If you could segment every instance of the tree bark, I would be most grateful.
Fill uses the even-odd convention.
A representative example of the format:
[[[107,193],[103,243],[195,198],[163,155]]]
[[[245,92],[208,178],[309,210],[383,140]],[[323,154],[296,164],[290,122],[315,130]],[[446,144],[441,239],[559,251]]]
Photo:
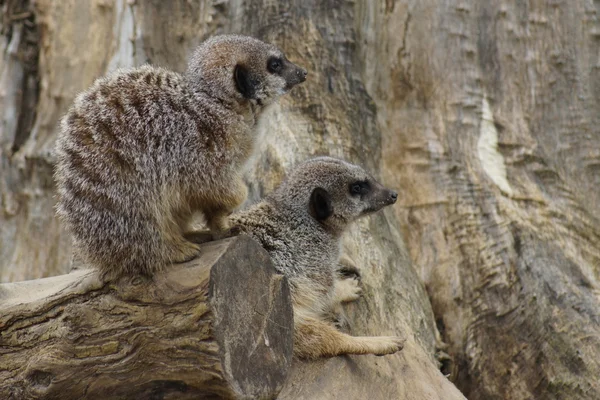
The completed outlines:
[[[184,265],[177,265],[150,281],[140,278],[124,279],[115,284],[102,284],[94,271],[82,270],[51,278],[0,285],[0,356],[2,360],[0,397],[4,399],[64,399],[175,398],[179,399],[218,398],[275,398],[282,388],[292,360],[293,322],[290,294],[286,279],[275,271],[266,252],[253,240],[243,236],[203,245],[201,257]]]
[[[360,12],[363,26],[383,26],[377,30],[361,29],[364,34],[365,85],[375,101],[383,134],[384,180],[401,188],[400,205],[395,208],[409,252],[431,299],[438,326],[453,360],[443,367],[469,399],[600,399],[600,123],[600,30],[598,1],[558,1],[544,2],[482,1],[390,1],[387,8],[364,4]]]

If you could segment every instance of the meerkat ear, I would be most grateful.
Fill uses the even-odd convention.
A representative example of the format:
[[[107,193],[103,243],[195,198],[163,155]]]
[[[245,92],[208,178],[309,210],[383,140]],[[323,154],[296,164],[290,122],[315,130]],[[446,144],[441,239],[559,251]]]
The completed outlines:
[[[314,189],[310,197],[309,208],[312,216],[319,221],[323,221],[329,217],[333,214],[333,207],[330,194],[326,190],[319,187]]]
[[[255,90],[254,83],[247,68],[239,64],[235,66],[234,73],[234,77],[238,91],[245,97],[243,98],[251,99],[255,97]]]

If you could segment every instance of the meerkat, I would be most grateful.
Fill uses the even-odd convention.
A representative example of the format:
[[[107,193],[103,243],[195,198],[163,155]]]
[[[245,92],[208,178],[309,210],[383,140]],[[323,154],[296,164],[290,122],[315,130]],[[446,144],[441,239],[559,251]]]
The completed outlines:
[[[227,230],[227,216],[246,199],[247,189],[241,178],[243,165],[252,153],[258,119],[266,107],[306,78],[307,72],[289,61],[277,47],[254,38],[236,35],[224,35],[211,38],[200,45],[191,56],[186,73],[181,74],[149,65],[117,71],[95,81],[91,87],[79,95],[61,122],[56,148],[57,213],[72,233],[77,254],[83,261],[99,268],[104,278],[113,279],[125,275],[152,275],[167,265],[192,259],[199,253],[199,246],[184,237],[187,222],[194,212],[203,212],[210,230],[216,235]]]
[[[292,295],[294,318],[294,353],[297,357],[310,359],[348,354],[367,354],[386,355],[402,350],[404,340],[398,337],[354,337],[338,330],[329,316],[342,303],[357,300],[361,293],[357,279],[343,279],[343,273],[355,274],[340,255],[342,233],[357,219],[377,211],[396,202],[397,193],[386,188],[360,167],[338,159],[327,157],[318,157],[305,162],[296,167],[277,189],[249,209],[230,215],[232,229],[256,239],[269,253],[276,269],[288,278]]]

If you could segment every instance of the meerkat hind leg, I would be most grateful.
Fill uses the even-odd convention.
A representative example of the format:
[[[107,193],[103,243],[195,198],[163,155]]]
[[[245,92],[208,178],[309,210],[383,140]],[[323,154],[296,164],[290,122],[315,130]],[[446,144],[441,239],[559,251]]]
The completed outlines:
[[[362,288],[360,287],[361,275],[353,260],[343,254],[338,262],[334,286],[333,303],[345,303],[357,300],[362,296]]]
[[[401,350],[404,344],[404,339],[394,336],[368,336],[356,337],[340,332],[328,323],[314,318],[302,318],[295,326],[294,352],[299,358],[313,359],[321,357],[332,357],[347,354],[353,354],[362,355],[366,354],[383,355],[392,354]]]
[[[228,215],[230,215],[232,211],[222,209],[220,210],[213,210],[207,213],[207,224],[210,230],[214,234],[221,234],[225,232],[229,229]]]
[[[218,201],[214,203],[210,206],[204,209],[204,213],[207,224],[215,239],[218,239],[231,236],[229,220],[229,215],[246,200],[247,196],[248,190],[244,182],[239,178],[231,181],[231,188],[219,194]]]
[[[172,263],[176,264],[181,263],[185,263],[192,260],[198,256],[200,252],[200,248],[199,244],[193,242],[188,240],[183,236],[172,241],[170,253],[168,258]]]

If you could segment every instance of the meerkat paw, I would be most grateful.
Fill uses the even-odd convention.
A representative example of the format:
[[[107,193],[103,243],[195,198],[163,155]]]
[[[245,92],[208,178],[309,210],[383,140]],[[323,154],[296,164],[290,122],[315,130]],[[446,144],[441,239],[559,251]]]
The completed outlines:
[[[370,352],[375,355],[381,356],[395,353],[403,349],[405,343],[405,339],[395,336],[382,336],[378,337],[374,337],[364,338],[369,340],[369,346],[371,347]]]
[[[360,280],[355,276],[351,278],[341,279],[336,279],[334,286],[334,291],[336,300],[341,303],[345,303],[355,301],[359,299],[362,295],[363,291],[362,287],[360,285]]]
[[[313,359],[324,357],[331,357],[348,354],[363,355],[372,354],[381,356],[396,353],[404,348],[405,339],[394,336],[353,336],[339,331],[330,323],[314,318],[301,318],[295,321],[294,334],[294,353],[298,358]]]
[[[177,264],[184,263],[188,262],[196,258],[200,253],[200,245],[187,240],[182,236],[172,248],[170,257],[169,258],[173,264]]]
[[[227,233],[230,229],[229,221],[228,216],[230,212],[226,211],[216,211],[211,214],[206,213],[207,224],[215,240],[227,237]]]

